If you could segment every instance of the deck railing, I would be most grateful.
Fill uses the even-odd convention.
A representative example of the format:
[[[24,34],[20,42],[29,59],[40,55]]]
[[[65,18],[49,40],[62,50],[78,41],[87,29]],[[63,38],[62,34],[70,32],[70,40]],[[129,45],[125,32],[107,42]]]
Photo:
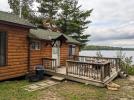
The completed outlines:
[[[109,62],[101,63],[97,63],[85,62],[77,61],[67,60],[66,67],[66,71],[67,75],[71,75],[75,77],[81,77],[86,79],[90,79],[102,81],[108,76],[110,76],[110,64]]]
[[[42,58],[42,63],[45,69],[48,70],[55,71],[56,72],[57,65],[56,60],[57,59],[49,58]]]
[[[109,61],[110,63],[110,68],[113,69],[111,68],[116,69],[117,72],[120,68],[120,63],[121,65],[120,61],[121,62],[120,58],[116,58],[104,57],[97,57],[91,56],[93,57],[87,56],[73,56],[69,57],[69,60],[72,60],[84,62],[98,62]],[[111,69],[111,71],[112,71],[112,70]]]
[[[67,75],[71,74],[69,75],[71,75],[88,78],[92,79],[97,80],[103,81],[105,78],[109,76],[110,77],[112,73],[117,72],[119,71],[120,67],[120,60],[119,58],[115,58],[101,57],[97,57],[81,56],[72,56],[68,58],[70,59],[66,61],[68,62],[66,64],[67,68]]]

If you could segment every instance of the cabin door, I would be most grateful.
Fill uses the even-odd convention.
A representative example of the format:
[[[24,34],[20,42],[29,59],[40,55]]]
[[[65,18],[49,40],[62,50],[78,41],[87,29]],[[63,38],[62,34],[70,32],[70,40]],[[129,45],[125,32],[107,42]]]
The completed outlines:
[[[55,58],[57,62],[56,62],[58,67],[59,65],[60,67],[60,41],[56,41],[56,42],[52,48],[52,57],[54,60]]]

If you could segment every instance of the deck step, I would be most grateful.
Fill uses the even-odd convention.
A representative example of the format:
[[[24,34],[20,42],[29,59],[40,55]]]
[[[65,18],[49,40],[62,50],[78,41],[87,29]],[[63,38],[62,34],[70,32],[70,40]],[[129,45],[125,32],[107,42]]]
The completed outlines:
[[[60,82],[66,79],[63,77],[56,76],[52,76],[51,79],[53,80],[60,81]]]

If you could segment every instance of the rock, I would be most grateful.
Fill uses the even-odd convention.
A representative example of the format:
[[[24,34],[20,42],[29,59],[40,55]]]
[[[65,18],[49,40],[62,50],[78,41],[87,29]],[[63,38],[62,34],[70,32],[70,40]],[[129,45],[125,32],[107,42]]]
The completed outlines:
[[[69,81],[66,80],[63,82],[67,83]]]
[[[116,91],[120,89],[117,88],[107,87],[108,90]]]
[[[89,85],[89,83],[85,83],[85,85]]]
[[[133,81],[134,81],[134,76],[130,76],[129,75],[128,80]]]
[[[106,85],[109,87],[116,88],[120,88],[120,85],[116,84],[112,82]]]
[[[107,85],[107,89],[115,91],[119,90],[120,87],[121,86],[112,82],[108,84]]]
[[[120,98],[120,100],[129,100],[126,98]]]

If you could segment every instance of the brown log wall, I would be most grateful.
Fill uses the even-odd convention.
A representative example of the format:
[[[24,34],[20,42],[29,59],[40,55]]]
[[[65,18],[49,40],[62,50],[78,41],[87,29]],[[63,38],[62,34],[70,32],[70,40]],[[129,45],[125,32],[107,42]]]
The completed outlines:
[[[42,64],[42,58],[47,57],[48,58],[52,58],[52,48],[49,42],[47,46],[46,43],[46,41],[41,41],[41,49],[39,50],[31,50],[30,57],[31,55],[30,60],[30,64],[31,70],[37,65]]]
[[[29,30],[25,28],[16,27],[0,24],[0,31],[4,31],[7,32],[7,43],[8,41],[7,46],[7,62],[6,66],[0,66],[0,80],[3,80],[11,78],[20,76],[24,75],[27,71],[28,65],[27,66],[28,62],[28,45],[27,36],[29,32]]]
[[[11,26],[0,24],[0,31],[4,31],[7,32],[7,38],[8,36],[7,45],[7,62],[6,66],[0,66],[0,81],[3,80],[12,78],[24,75],[28,72],[28,40],[27,38],[29,33],[29,29],[19,27]],[[52,58],[52,49],[51,45],[46,45],[46,41],[41,41],[41,50],[31,50],[30,53],[30,68],[33,69],[36,65],[41,64],[42,64],[42,58],[46,57],[51,58]],[[60,49],[60,65],[65,67],[66,61],[68,58],[68,50],[69,44],[65,43],[63,43],[61,48]],[[79,48],[77,45],[76,54],[77,55],[79,55]],[[49,42],[48,44],[50,44]]]

